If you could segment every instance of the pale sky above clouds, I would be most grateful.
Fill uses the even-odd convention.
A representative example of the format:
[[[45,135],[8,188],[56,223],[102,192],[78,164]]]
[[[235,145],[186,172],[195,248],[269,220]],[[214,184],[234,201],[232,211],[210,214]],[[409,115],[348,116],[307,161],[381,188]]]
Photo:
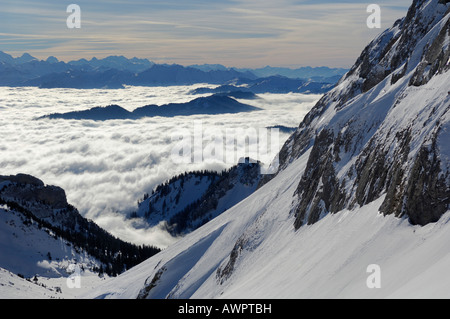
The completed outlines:
[[[313,66],[350,67],[363,49],[374,37],[393,24],[396,19],[405,16],[411,0],[378,1],[382,11],[382,29],[369,29],[366,24],[368,2],[345,0],[334,1],[290,0],[264,1],[258,0],[205,0],[183,1],[168,0],[164,1],[124,0],[73,0],[69,2],[54,0],[33,1],[29,0],[2,0],[0,16],[0,50],[16,56],[26,52],[43,60],[52,54],[64,61],[82,58],[103,57],[111,55],[123,55],[129,58],[133,57],[146,58],[158,63],[200,64],[207,63],[218,63],[232,67],[261,67],[266,65],[295,67],[308,65]],[[81,9],[81,29],[68,29],[66,23],[69,14],[65,10],[70,3],[78,4]]]

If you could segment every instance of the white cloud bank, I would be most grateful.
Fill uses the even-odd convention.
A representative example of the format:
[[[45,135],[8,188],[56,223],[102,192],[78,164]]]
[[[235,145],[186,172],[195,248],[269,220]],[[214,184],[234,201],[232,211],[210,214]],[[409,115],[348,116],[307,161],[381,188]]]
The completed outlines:
[[[64,89],[12,88],[0,87],[0,175],[24,173],[38,177],[48,184],[60,186],[65,189],[69,202],[79,209],[81,214],[93,220],[113,234],[125,240],[140,244],[152,244],[164,248],[175,240],[160,228],[148,229],[123,217],[137,208],[137,201],[161,182],[182,172],[201,169],[220,170],[232,165],[218,161],[180,164],[172,162],[170,155],[176,141],[172,141],[171,136],[181,130],[193,130],[194,121],[202,121],[204,140],[208,141],[217,132],[223,132],[227,129],[235,129],[252,127],[257,129],[277,125],[297,127],[304,116],[318,99],[320,95],[286,94],[282,95],[268,94],[261,95],[261,100],[240,101],[259,107],[264,110],[250,113],[164,118],[158,117],[135,120],[115,120],[100,122],[84,120],[35,120],[36,117],[56,112],[66,112],[116,104],[130,110],[149,104],[164,104],[172,102],[186,102],[196,97],[187,93],[194,87],[130,87],[120,90],[86,90]],[[271,154],[260,160],[268,163],[279,150],[271,150]],[[245,145],[238,147],[237,157],[245,156]],[[280,148],[289,135],[280,132]]]

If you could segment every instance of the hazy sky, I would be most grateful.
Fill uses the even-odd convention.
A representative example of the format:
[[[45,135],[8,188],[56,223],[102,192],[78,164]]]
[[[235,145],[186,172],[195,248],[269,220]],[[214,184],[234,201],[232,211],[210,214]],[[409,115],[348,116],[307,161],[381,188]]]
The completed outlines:
[[[204,0],[182,1],[169,0],[159,1],[129,0],[73,0],[69,1],[53,0],[2,0],[0,16],[0,50],[18,57],[25,51],[43,60],[52,54],[64,61],[82,58],[103,57],[111,55],[123,55],[129,58],[133,57],[146,58],[158,63],[200,64],[207,63],[219,63],[227,66],[244,67],[261,67],[266,65],[295,67],[308,65],[315,66],[350,67],[363,49],[376,35],[392,25],[395,20],[404,16],[413,0],[382,0],[375,2],[381,6],[382,29],[369,29],[365,23],[369,14],[365,11],[371,2],[347,0],[332,1],[328,0],[278,0],[274,1],[258,0]],[[65,23],[69,15],[65,10],[71,2],[81,7],[81,29],[69,29]]]

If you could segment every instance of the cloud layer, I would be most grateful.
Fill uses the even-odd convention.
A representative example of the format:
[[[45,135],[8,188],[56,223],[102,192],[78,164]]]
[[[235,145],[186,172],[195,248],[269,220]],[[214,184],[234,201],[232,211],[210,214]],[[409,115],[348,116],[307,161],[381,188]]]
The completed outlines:
[[[39,116],[56,112],[66,112],[113,104],[117,104],[131,111],[138,107],[150,104],[166,104],[172,102],[186,102],[195,98],[187,93],[194,87],[131,87],[121,90],[80,90],[70,89],[0,88],[0,172],[4,175],[23,173],[34,175],[46,183],[61,186],[66,190],[68,201],[79,209],[85,217],[92,219],[115,235],[135,243],[149,243],[164,247],[175,241],[165,232],[124,221],[124,216],[136,209],[138,200],[160,183],[173,176],[186,171],[202,169],[220,170],[229,167],[231,163],[212,160],[198,163],[176,163],[171,160],[171,153],[178,142],[171,137],[181,132],[194,132],[194,123],[201,121],[205,146],[215,135],[224,134],[225,130],[256,129],[279,125],[295,127],[320,96],[314,95],[288,94],[284,95],[266,94],[261,95],[262,99],[243,102],[259,107],[264,110],[250,113],[166,118],[158,117],[135,120],[115,120],[99,122],[84,120],[34,120]],[[245,156],[245,145],[238,145],[232,156]],[[261,161],[270,162],[278,150],[271,150]],[[289,135],[280,132],[280,147]]]

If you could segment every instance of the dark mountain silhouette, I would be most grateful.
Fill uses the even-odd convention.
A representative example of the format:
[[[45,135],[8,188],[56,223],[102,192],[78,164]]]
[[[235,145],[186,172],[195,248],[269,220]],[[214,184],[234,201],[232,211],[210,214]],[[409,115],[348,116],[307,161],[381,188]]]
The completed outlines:
[[[156,105],[149,105],[138,108],[131,112],[117,105],[111,105],[104,107],[95,107],[87,110],[64,113],[56,113],[47,115],[40,118],[59,119],[74,119],[79,120],[83,119],[101,121],[107,120],[128,119],[137,119],[145,117],[161,116],[162,117],[185,116],[200,114],[210,114],[208,115],[218,114],[248,112],[259,110],[259,108],[249,105],[241,103],[227,96],[221,95],[213,95],[211,96],[198,98],[186,103],[172,103],[160,106]]]

